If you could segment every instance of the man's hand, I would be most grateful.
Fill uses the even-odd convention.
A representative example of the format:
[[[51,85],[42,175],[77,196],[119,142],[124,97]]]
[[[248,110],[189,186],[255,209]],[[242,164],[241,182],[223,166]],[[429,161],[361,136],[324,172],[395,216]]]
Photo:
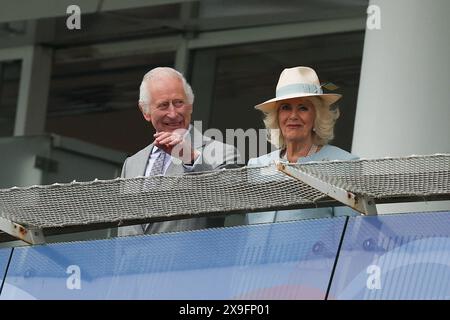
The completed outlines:
[[[172,132],[157,132],[154,136],[155,138],[154,145],[161,149],[172,156],[181,160],[185,164],[193,164],[194,162],[200,154],[199,151],[195,150],[191,145],[190,133],[186,134],[187,130],[185,129],[178,129]]]

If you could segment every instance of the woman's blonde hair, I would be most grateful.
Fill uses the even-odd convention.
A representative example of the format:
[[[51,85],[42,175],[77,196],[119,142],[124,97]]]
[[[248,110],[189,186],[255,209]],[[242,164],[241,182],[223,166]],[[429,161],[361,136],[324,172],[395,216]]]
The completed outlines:
[[[338,107],[336,106],[331,107],[323,103],[323,100],[317,97],[308,97],[315,107],[316,113],[313,130],[313,142],[318,145],[327,145],[334,137],[334,126],[340,114]],[[267,140],[281,150],[286,147],[284,137],[282,136],[278,121],[278,108],[281,101],[279,101],[276,108],[269,112],[265,113],[265,116],[263,120],[267,131]]]

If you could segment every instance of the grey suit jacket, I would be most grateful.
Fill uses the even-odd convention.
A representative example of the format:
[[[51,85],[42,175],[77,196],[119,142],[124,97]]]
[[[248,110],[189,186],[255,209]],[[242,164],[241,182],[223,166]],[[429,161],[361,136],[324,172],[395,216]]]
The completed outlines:
[[[195,163],[190,172],[194,172],[209,171],[224,168],[229,168],[236,167],[239,162],[239,153],[235,147],[214,140],[203,135],[194,129],[191,129],[191,133],[194,137],[194,142],[193,147],[200,152],[200,157]],[[147,234],[198,229],[205,228],[209,226],[215,226],[214,223],[217,219],[201,217],[199,218],[193,218],[162,222],[152,223],[147,229]],[[144,176],[150,153],[153,147],[153,143],[125,160],[122,171],[121,178],[130,178],[140,176]],[[118,227],[118,236],[136,235],[143,234],[147,225],[133,225],[135,226]],[[187,172],[182,164],[177,164],[172,161],[166,171],[165,175],[178,175]]]

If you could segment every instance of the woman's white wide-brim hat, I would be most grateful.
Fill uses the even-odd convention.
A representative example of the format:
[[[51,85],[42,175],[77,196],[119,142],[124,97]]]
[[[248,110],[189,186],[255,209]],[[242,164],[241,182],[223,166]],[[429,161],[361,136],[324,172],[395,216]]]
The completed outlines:
[[[328,107],[340,99],[343,96],[339,94],[324,94],[321,87],[319,79],[316,73],[312,68],[306,67],[294,67],[284,69],[281,74],[276,89],[276,97],[255,106],[255,108],[264,112],[268,112],[273,111],[276,106],[278,101],[303,97],[317,97],[321,98],[325,105]]]

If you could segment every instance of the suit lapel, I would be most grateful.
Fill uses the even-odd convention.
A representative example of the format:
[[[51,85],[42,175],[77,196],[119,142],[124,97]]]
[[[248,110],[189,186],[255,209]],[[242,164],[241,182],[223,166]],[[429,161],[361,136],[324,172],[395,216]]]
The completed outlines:
[[[133,174],[130,176],[145,176],[145,173],[150,154],[150,153],[153,148],[153,143],[152,143],[144,149],[142,153],[139,153],[139,156],[137,160],[136,158],[136,165],[132,167],[132,168],[137,171],[131,173]]]

